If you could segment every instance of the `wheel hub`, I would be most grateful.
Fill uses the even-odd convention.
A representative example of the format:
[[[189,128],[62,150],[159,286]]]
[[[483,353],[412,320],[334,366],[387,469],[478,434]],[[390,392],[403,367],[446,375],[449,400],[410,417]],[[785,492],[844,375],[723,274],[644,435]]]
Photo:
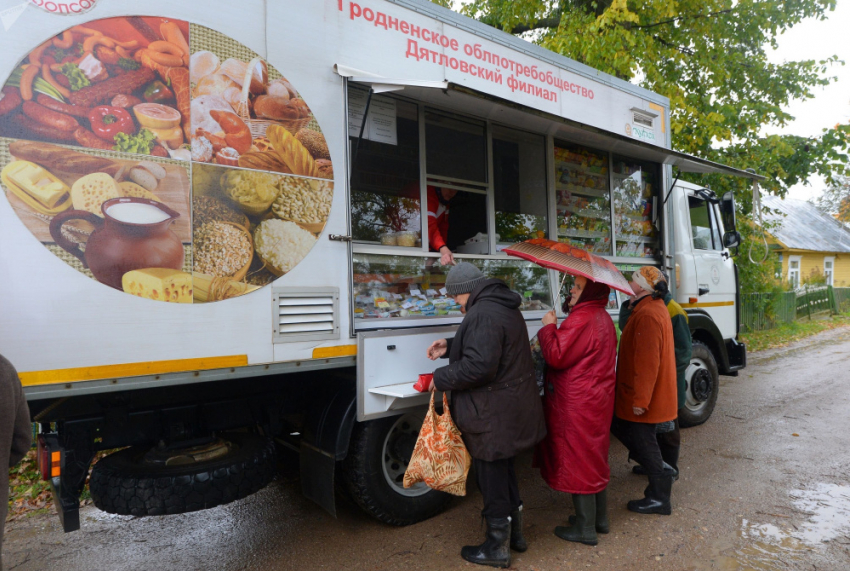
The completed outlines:
[[[410,497],[420,496],[431,490],[422,482],[408,488],[403,488],[404,475],[411,458],[423,419],[413,414],[405,414],[397,420],[388,432],[384,445],[383,458],[383,472],[386,480],[398,494]]]
[[[695,400],[699,402],[704,402],[710,397],[712,381],[709,371],[701,368],[695,372],[691,379],[691,392]]]

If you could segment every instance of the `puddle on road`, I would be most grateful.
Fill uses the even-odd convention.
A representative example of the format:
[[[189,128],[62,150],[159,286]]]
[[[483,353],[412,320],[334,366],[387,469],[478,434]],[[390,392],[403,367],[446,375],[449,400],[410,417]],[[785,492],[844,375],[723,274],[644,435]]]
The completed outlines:
[[[807,561],[814,554],[823,555],[829,541],[846,535],[850,530],[850,487],[830,484],[820,484],[812,490],[794,490],[789,494],[798,515],[778,525],[770,523],[759,523],[744,518],[738,535],[745,545],[730,555],[717,558],[712,568],[728,571],[778,571],[797,568],[797,564]],[[807,518],[800,524],[800,518]]]

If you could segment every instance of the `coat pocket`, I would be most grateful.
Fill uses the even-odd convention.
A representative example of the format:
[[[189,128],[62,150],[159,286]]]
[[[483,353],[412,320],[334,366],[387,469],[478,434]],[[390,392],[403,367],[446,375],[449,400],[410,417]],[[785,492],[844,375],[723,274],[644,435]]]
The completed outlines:
[[[490,416],[490,408],[489,395],[486,393],[467,391],[463,391],[456,394],[453,414],[458,427],[462,433],[482,433],[491,431],[492,422]]]

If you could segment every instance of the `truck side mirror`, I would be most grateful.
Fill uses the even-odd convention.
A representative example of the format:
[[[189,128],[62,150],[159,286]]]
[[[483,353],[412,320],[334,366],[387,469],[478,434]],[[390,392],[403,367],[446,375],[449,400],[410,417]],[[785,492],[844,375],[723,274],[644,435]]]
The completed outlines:
[[[734,199],[734,195],[732,191],[728,191],[723,196],[719,204],[723,225],[727,233],[734,232],[736,229],[736,208]],[[726,241],[724,237],[724,246]],[[733,247],[728,245],[725,247]],[[740,242],[740,235],[739,238],[738,242]]]
[[[742,239],[740,233],[735,230],[724,232],[723,239],[723,243],[724,247],[729,249],[736,248],[740,245]]]

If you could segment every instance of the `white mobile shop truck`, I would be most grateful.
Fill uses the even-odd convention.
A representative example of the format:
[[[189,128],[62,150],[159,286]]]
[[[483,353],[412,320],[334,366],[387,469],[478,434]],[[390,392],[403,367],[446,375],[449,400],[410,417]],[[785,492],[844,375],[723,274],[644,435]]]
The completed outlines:
[[[404,490],[402,480],[429,398],[412,389],[418,375],[434,370],[424,351],[434,339],[451,336],[463,317],[443,288],[446,271],[428,245],[442,238],[457,259],[471,261],[521,294],[530,337],[536,334],[545,311],[561,305],[558,274],[501,253],[504,246],[537,236],[558,239],[611,259],[626,275],[645,264],[666,268],[677,301],[687,310],[695,343],[682,425],[701,424],[712,414],[720,374],[733,375],[746,365],[746,349],[737,339],[740,320],[739,285],[729,250],[737,245],[733,198],[679,181],[675,172],[722,173],[758,180],[759,176],[672,151],[668,99],[421,0],[321,0],[182,3],[150,0],[139,6],[113,0],[60,2],[1,0],[0,78],[7,78],[0,103],[0,158],[4,198],[0,198],[0,350],[19,370],[33,417],[40,425],[39,456],[43,476],[52,480],[65,532],[79,529],[78,500],[96,451],[127,447],[97,462],[90,477],[95,505],[114,514],[154,515],[203,509],[246,496],[270,482],[274,469],[274,442],[299,450],[303,493],[335,514],[335,489],[342,486],[365,511],[390,524],[405,525],[435,515],[449,498],[422,485]],[[448,227],[429,229],[428,219],[448,210]],[[613,316],[624,298],[612,295],[609,306]]]

